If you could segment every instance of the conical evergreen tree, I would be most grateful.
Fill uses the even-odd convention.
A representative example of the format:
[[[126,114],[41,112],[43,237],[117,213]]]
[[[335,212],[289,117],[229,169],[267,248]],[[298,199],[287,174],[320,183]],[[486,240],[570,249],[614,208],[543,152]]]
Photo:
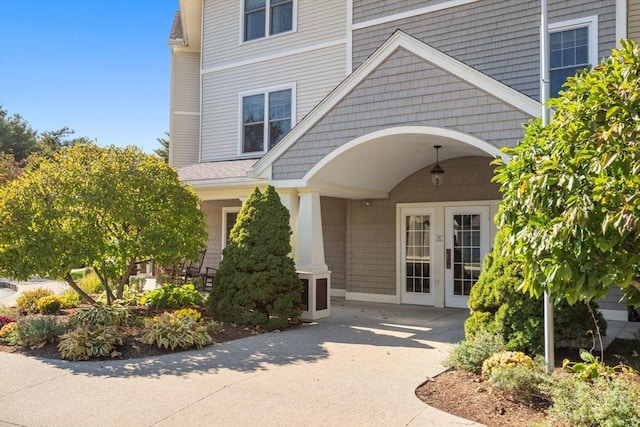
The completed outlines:
[[[301,313],[301,299],[302,287],[291,256],[289,211],[283,206],[277,193],[272,186],[268,186],[263,195],[257,187],[244,204],[229,237],[229,241],[223,252],[223,258],[219,266],[214,285],[208,301],[210,310],[214,316],[224,321],[254,326],[260,326],[270,330],[288,327],[290,321],[298,321]]]
[[[544,354],[544,316],[542,300],[533,298],[519,289],[523,279],[518,262],[502,255],[503,235],[499,232],[495,237],[493,250],[485,258],[481,275],[471,291],[469,299],[470,316],[465,322],[465,335],[467,339],[481,331],[501,335],[509,350],[520,351],[530,354]],[[555,303],[555,330],[556,346],[591,346],[591,336],[588,332],[596,329],[585,302],[578,302],[571,306],[565,300]],[[594,304],[592,304],[602,334],[606,334],[606,323]]]

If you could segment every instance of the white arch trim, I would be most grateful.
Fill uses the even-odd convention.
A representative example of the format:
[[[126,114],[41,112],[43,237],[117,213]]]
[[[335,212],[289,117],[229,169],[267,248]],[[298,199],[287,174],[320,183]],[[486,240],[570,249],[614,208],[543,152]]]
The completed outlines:
[[[501,157],[506,163],[511,159],[508,155],[500,151],[500,149],[476,137],[461,132],[446,128],[427,126],[401,126],[388,128],[369,133],[361,136],[335,149],[316,164],[303,178],[303,182],[307,183],[311,179],[328,164],[346,152],[370,141],[385,137],[407,134],[419,134],[431,136],[435,136],[447,138],[461,142],[478,149],[493,157]]]

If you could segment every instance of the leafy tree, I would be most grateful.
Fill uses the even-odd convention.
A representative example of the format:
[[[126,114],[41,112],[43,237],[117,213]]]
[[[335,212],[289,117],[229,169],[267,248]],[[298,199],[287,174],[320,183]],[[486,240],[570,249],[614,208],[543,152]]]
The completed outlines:
[[[510,258],[502,255],[504,243],[502,233],[498,232],[494,241],[494,248],[485,258],[482,271],[478,280],[471,290],[469,300],[470,316],[465,322],[465,334],[467,341],[482,332],[500,335],[506,345],[507,350],[522,351],[528,354],[542,354],[544,350],[544,316],[542,300],[531,297],[519,289],[523,279],[520,273],[521,265]],[[591,345],[595,326],[589,307],[584,303],[580,302],[570,305],[564,300],[556,300],[555,305],[555,329],[556,345],[560,347],[582,347]],[[606,331],[606,323],[599,311],[593,308],[594,316],[597,320],[600,333],[604,335]]]
[[[24,121],[20,115],[15,114],[9,117],[7,111],[0,105],[0,152],[14,155],[15,162],[23,162],[36,148],[36,131],[32,130],[28,122]]]
[[[19,163],[15,161],[13,154],[0,152],[0,187],[6,182],[16,178],[21,172],[21,168]]]
[[[504,196],[496,219],[506,238],[505,253],[523,263],[524,290],[537,297],[546,289],[556,296],[565,296],[571,304],[579,300],[589,301],[605,296],[612,286],[621,286],[631,303],[640,303],[639,281],[640,265],[640,49],[635,42],[622,40],[620,50],[614,50],[612,56],[589,72],[585,71],[569,80],[559,98],[550,101],[548,105],[556,111],[550,123],[543,128],[539,119],[528,124],[523,141],[517,146],[504,151],[512,157],[507,164],[499,160],[495,180],[500,183]]]
[[[160,157],[167,163],[169,162],[169,151],[170,137],[169,132],[165,132],[166,137],[162,138],[157,138],[158,143],[162,146],[154,151],[154,153]]]
[[[272,186],[268,186],[264,194],[257,188],[244,203],[229,237],[229,241],[223,252],[223,258],[218,268],[214,285],[208,300],[210,311],[221,320],[236,323],[264,327],[269,330],[288,327],[290,321],[297,321],[301,314],[301,304],[302,286],[291,257],[289,211],[283,206],[277,193]]]
[[[198,199],[191,189],[180,182],[175,171],[156,156],[143,154],[138,148],[99,147],[92,144],[70,146],[59,151],[51,158],[37,157],[17,179],[0,188],[0,273],[23,279],[35,275],[63,278],[88,302],[94,301],[77,286],[70,273],[72,269],[90,265],[99,276],[107,293],[108,303],[116,297],[122,298],[124,287],[137,262],[150,259],[162,264],[170,264],[182,258],[195,258],[206,240],[203,216],[197,205]]]
[[[38,138],[36,144],[36,153],[48,157],[52,157],[58,150],[78,144],[86,144],[90,142],[89,138],[83,137],[69,139],[69,137],[76,132],[68,127],[64,127],[54,131],[46,131],[41,133]]]

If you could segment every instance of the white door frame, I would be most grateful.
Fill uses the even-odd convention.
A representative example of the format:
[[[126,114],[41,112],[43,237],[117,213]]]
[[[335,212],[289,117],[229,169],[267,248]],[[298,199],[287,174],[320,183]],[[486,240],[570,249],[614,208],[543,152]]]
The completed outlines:
[[[467,308],[468,296],[454,295],[454,273],[456,270],[454,244],[454,230],[453,219],[454,215],[480,215],[480,228],[479,242],[472,243],[479,243],[480,253],[480,258],[476,261],[478,265],[471,266],[468,264],[460,266],[465,270],[465,276],[468,274],[477,278],[483,261],[491,246],[490,213],[490,209],[488,205],[474,205],[470,206],[455,206],[445,207],[445,306],[450,307]],[[461,256],[463,251],[459,251]],[[477,268],[477,271],[471,271]]]
[[[411,303],[403,300],[403,291],[405,284],[405,275],[406,263],[404,257],[405,248],[404,225],[404,219],[406,215],[421,213],[432,215],[431,240],[431,286],[432,300],[428,305],[439,307],[451,306],[451,298],[445,298],[445,209],[450,208],[461,208],[483,206],[489,209],[489,249],[492,244],[496,229],[493,219],[497,211],[498,200],[482,200],[481,201],[402,203],[396,204],[396,304]],[[466,309],[466,297],[463,305]]]
[[[401,241],[400,245],[401,249],[400,257],[401,261],[399,266],[401,270],[400,272],[403,283],[400,287],[400,298],[403,303],[425,305],[434,305],[434,291],[435,287],[433,267],[433,258],[435,238],[433,230],[434,218],[434,210],[431,208],[407,208],[402,210],[401,217],[401,230],[399,234]],[[407,258],[407,237],[406,217],[417,215],[428,216],[430,222],[428,246],[430,251],[429,258],[429,282],[430,292],[426,293],[418,293],[406,291],[406,266],[409,260]]]

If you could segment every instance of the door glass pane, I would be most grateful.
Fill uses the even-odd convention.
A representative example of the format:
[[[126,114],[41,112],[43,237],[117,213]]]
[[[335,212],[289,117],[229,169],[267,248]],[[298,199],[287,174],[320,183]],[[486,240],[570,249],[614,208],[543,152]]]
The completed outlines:
[[[454,295],[459,296],[469,296],[471,288],[476,282],[480,273],[481,267],[481,258],[480,235],[481,231],[480,222],[481,216],[478,214],[458,214],[453,216],[453,249]]]
[[[406,267],[406,276],[405,291],[416,293],[430,293],[430,215],[410,215],[405,217],[406,243],[405,251]]]

